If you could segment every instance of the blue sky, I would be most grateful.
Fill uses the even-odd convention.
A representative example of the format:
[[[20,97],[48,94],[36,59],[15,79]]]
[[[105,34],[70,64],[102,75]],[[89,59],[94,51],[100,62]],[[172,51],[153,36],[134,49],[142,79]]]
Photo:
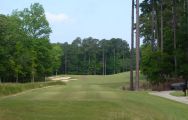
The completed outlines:
[[[70,43],[77,37],[85,38],[90,36],[96,38],[101,39],[106,38],[104,39],[117,38],[122,38],[130,43],[131,13],[131,0],[0,0],[0,14],[10,14],[13,9],[23,10],[23,8],[29,7],[33,3],[37,2],[43,5],[46,13],[47,18],[49,22],[53,32],[50,37],[50,41],[54,43],[55,42],[68,42]]]

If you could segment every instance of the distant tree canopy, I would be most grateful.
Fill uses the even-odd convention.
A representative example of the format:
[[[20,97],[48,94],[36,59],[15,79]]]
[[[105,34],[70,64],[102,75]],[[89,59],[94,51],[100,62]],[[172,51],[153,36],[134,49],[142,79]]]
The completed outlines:
[[[142,12],[140,16],[141,24],[141,35],[143,38],[144,43],[142,46],[142,52],[141,71],[147,78],[151,83],[156,84],[162,83],[171,78],[177,78],[181,77],[188,80],[188,0],[145,0],[140,4]]]
[[[30,6],[30,8],[26,8],[22,11],[14,10],[11,15],[4,15],[0,14],[0,82],[26,82],[45,81],[45,76],[54,75],[59,73],[68,74],[113,74],[129,70],[130,55],[130,51],[128,43],[124,40],[117,38],[119,39],[104,40],[106,39],[101,40],[95,39],[91,37],[83,39],[77,37],[71,44],[65,43],[53,43],[53,44],[49,42],[49,36],[52,31],[46,18],[44,9],[39,3],[35,3]]]
[[[130,49],[128,43],[124,40],[117,38],[113,38],[109,40],[103,39],[104,40],[99,40],[91,37],[83,39],[82,39],[78,37],[70,44],[66,43],[62,44],[62,49],[63,47],[64,54],[62,58],[62,63],[60,71],[61,71],[66,74],[94,74],[92,75],[99,74],[104,74],[102,75],[109,74],[113,74],[121,72],[128,71],[129,70],[130,58]]]

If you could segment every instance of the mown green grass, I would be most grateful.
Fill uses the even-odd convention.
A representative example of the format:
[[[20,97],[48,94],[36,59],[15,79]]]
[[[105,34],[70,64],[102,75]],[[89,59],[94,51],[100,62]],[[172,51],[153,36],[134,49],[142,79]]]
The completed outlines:
[[[185,96],[184,92],[182,91],[175,91],[169,94],[171,94],[171,95],[179,97]]]
[[[20,84],[10,83],[0,84],[0,97],[3,96],[14,94],[22,92],[28,90],[38,88],[47,87],[45,86],[60,85],[65,85],[65,83],[60,81],[54,81],[56,82],[49,81],[51,82],[46,82],[30,83]]]
[[[116,75],[108,76],[70,76],[79,80],[70,82],[65,86],[58,86],[30,91],[20,95],[16,96],[12,96],[4,98],[0,98],[0,120],[188,120],[188,106],[184,104],[179,103],[165,99],[155,96],[150,95],[146,92],[138,92],[122,91],[121,88],[122,85],[128,84],[129,77],[129,73],[125,73]]]

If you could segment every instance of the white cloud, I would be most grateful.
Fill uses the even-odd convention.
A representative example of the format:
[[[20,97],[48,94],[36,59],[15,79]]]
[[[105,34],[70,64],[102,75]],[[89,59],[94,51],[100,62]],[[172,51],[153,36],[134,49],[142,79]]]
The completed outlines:
[[[48,21],[54,23],[58,23],[56,22],[61,23],[69,22],[70,21],[70,17],[63,13],[56,14],[47,12],[46,15]]]

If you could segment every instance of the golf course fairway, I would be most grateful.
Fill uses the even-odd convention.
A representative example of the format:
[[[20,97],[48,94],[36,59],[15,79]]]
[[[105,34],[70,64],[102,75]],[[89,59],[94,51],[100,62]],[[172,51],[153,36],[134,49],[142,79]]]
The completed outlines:
[[[19,94],[0,98],[0,120],[188,120],[188,105],[183,104],[155,96],[149,95],[147,91],[135,92],[125,91],[121,90],[123,85],[129,85],[129,73],[121,73],[121,74],[106,76],[69,76],[78,80],[74,81],[67,82],[67,85],[61,85],[38,89],[34,90],[30,90]]]

